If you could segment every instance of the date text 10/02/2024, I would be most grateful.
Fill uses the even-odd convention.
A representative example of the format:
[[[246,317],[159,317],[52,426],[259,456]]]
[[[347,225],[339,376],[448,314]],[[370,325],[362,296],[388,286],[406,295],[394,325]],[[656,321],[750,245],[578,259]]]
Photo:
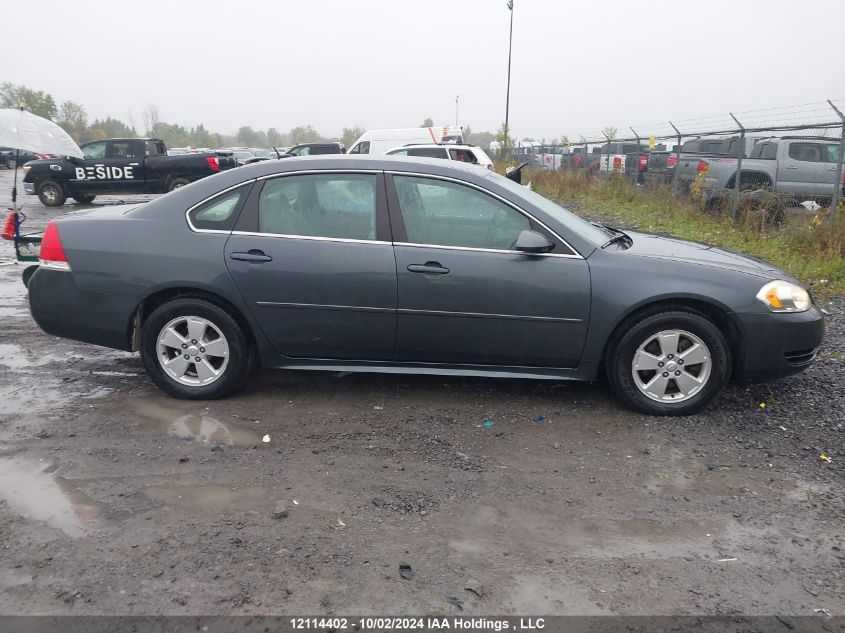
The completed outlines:
[[[293,630],[307,630],[322,631],[326,630],[341,631],[347,630],[384,631],[421,630],[500,631],[512,630],[519,631],[537,631],[545,628],[545,620],[541,618],[492,618],[451,616],[452,617],[365,617],[351,618],[335,617],[329,618],[307,617],[290,618],[290,624]]]

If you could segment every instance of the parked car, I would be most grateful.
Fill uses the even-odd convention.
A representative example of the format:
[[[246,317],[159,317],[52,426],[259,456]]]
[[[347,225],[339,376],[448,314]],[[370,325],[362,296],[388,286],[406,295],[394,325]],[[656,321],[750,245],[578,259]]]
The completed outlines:
[[[23,150],[17,150],[13,148],[0,147],[0,167],[4,167],[10,169],[14,169],[16,161],[20,166],[29,161],[34,160],[50,158],[58,158],[57,154],[39,153]]]
[[[697,177],[707,166],[706,161],[710,159],[736,158],[739,151],[745,159],[749,157],[755,145],[761,138],[750,136],[745,138],[738,136],[728,137],[705,137],[687,140],[682,144],[677,166],[679,182],[684,189],[689,189]]]
[[[595,381],[604,372],[616,396],[646,414],[680,415],[696,411],[715,397],[729,377],[748,382],[800,372],[811,363],[823,338],[823,316],[799,282],[763,261],[719,248],[588,223],[538,194],[488,169],[458,162],[386,157],[323,156],[263,162],[218,174],[145,204],[125,205],[60,216],[46,226],[38,266],[28,281],[30,313],[47,334],[139,353],[148,375],[164,391],[182,399],[222,398],[247,381],[253,367]]]
[[[342,154],[346,152],[346,148],[341,143],[333,142],[325,143],[305,143],[296,145],[291,147],[287,150],[286,154],[293,156],[326,155],[329,154]]]
[[[601,174],[622,173],[626,173],[626,155],[635,153],[639,156],[648,146],[635,143],[617,142],[613,142],[602,145],[600,157],[599,170]]]
[[[383,154],[393,148],[410,144],[425,144],[430,143],[437,144],[446,141],[457,143],[463,143],[462,128],[456,126],[426,127],[374,130],[366,131],[349,149],[349,154],[369,154],[376,155]]]
[[[824,137],[788,136],[761,140],[755,144],[748,159],[743,160],[741,167],[740,184],[741,189],[767,189],[779,194],[788,195],[800,201],[813,200],[826,203],[832,196],[836,187],[842,192],[845,185],[845,170],[837,174],[837,163],[840,141]],[[697,171],[703,173],[705,199],[717,198],[734,187],[737,175],[738,159],[728,156],[701,156],[698,160]]]
[[[480,165],[492,170],[494,167],[493,162],[489,157],[480,147],[461,144],[414,144],[395,148],[386,152],[385,155],[398,156],[427,157],[454,160]]]
[[[99,194],[159,193],[174,190],[206,176],[234,166],[234,161],[229,157],[212,153],[194,153],[177,156],[168,156],[165,144],[161,139],[141,138],[117,138],[89,142],[80,146],[84,159],[66,157],[31,161],[24,165],[24,188],[27,194],[36,195],[44,206],[61,206],[69,196],[81,204],[90,202]]]
[[[597,173],[601,160],[601,147],[587,148],[580,146],[572,148],[572,153],[567,165],[569,169],[582,170]]]

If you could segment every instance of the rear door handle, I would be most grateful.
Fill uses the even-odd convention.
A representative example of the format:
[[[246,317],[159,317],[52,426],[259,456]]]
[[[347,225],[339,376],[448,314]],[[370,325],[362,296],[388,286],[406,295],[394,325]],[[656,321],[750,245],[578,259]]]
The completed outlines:
[[[413,273],[418,273],[430,275],[442,275],[447,274],[451,271],[448,268],[441,266],[440,262],[430,261],[423,265],[413,264],[407,266],[407,270]]]
[[[235,260],[259,263],[272,261],[272,257],[267,255],[261,250],[253,249],[247,252],[233,252],[229,255],[231,259]]]

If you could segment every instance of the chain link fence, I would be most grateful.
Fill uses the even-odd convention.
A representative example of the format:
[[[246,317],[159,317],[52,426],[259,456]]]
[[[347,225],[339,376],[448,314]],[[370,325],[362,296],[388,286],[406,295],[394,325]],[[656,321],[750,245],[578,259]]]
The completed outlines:
[[[842,156],[845,151],[845,98],[790,106],[777,107],[681,120],[674,120],[624,128],[607,128],[596,134],[582,135],[563,144],[520,143],[504,152],[511,159],[549,170],[579,170],[595,176],[626,178],[641,186],[669,186],[676,194],[692,196],[710,207],[719,206],[736,217],[743,200],[752,200],[782,214],[786,211],[816,213],[827,207],[830,219],[835,218],[845,185]]]

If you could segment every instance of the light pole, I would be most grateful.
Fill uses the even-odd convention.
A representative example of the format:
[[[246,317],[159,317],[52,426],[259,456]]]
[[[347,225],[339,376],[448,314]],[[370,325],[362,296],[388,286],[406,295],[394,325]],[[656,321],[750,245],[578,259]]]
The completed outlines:
[[[507,5],[510,12],[509,50],[508,59],[508,72],[506,98],[506,112],[504,128],[505,133],[503,146],[506,151],[509,140],[509,94],[510,88],[511,66],[512,41],[513,21],[513,8],[514,0],[508,0]]]
[[[459,124],[459,96],[461,95],[457,95],[455,100],[456,106],[456,119],[455,117],[456,124],[455,122],[456,128]]]

